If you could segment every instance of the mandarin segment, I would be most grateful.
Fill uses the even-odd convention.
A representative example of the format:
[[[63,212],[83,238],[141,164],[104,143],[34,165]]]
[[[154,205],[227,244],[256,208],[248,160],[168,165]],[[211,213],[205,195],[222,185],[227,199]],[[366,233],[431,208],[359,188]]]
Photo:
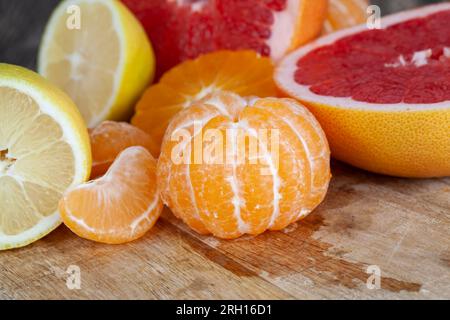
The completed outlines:
[[[273,81],[274,66],[270,59],[262,57],[251,51],[220,51],[204,55],[194,60],[187,61],[173,68],[162,77],[159,83],[150,87],[144,94],[136,106],[136,113],[132,120],[133,124],[150,134],[150,135],[160,147],[166,129],[172,117],[195,101],[203,98],[213,92],[221,90],[231,91],[244,96],[258,96],[262,97],[277,96],[279,92]]]
[[[162,198],[175,215],[195,230],[203,234],[211,233],[217,237],[231,239],[246,234],[256,235],[268,230],[279,230],[307,215],[324,199],[330,178],[329,155],[328,143],[318,121],[300,104],[292,99],[262,98],[245,99],[230,92],[219,92],[206,97],[175,116],[166,132],[158,165],[158,180]]]
[[[132,241],[141,237],[153,227],[160,215],[163,207],[156,185],[156,161],[146,149],[139,146],[134,146],[126,149],[118,156],[106,174],[102,177],[70,190],[65,194],[59,205],[59,209],[64,223],[75,233],[81,237],[98,242],[113,244],[118,244]]]
[[[95,178],[105,174],[117,156],[124,150],[129,147],[136,146],[141,146],[147,149],[153,156],[157,156],[158,149],[155,143],[147,133],[127,123],[123,122],[106,121],[90,131],[90,136],[93,159],[93,164],[91,177]]]
[[[368,19],[367,10],[368,6],[370,5],[369,0],[329,0],[329,6],[327,15],[324,26],[324,33],[330,33],[338,30],[355,26],[364,23]]]
[[[161,197],[165,203],[177,217],[181,218],[180,212],[184,213],[183,218],[184,222],[197,232],[204,234],[209,233],[200,218],[197,204],[193,194],[192,185],[190,182],[190,175],[189,164],[175,161],[176,165],[174,165],[173,157],[183,156],[176,152],[185,150],[185,157],[191,158],[190,149],[187,144],[193,141],[189,138],[196,136],[203,125],[216,116],[221,114],[214,106],[195,104],[189,108],[181,111],[178,116],[173,119],[169,126],[166,134],[165,143],[162,147],[162,151],[158,163],[158,186],[161,192]],[[186,138],[183,140],[179,139]]]

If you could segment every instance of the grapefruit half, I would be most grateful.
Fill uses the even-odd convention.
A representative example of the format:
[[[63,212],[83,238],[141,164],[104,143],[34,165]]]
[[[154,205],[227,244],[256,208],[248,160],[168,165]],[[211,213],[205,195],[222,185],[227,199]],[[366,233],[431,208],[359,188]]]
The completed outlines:
[[[306,104],[316,116],[323,127],[329,139],[333,157],[367,170],[388,175],[408,177],[433,177],[450,176],[450,3],[444,3],[395,14],[382,19],[382,28],[378,30],[369,30],[363,25],[340,31],[322,38],[293,52],[281,61],[275,73],[276,82],[284,92]]]
[[[186,60],[195,58],[201,54],[222,49],[252,49],[263,55],[278,59],[282,57],[287,51],[294,49],[320,34],[327,9],[327,0],[173,0],[122,0],[140,20],[147,32],[155,50],[157,61],[157,75],[159,76],[179,63]]]

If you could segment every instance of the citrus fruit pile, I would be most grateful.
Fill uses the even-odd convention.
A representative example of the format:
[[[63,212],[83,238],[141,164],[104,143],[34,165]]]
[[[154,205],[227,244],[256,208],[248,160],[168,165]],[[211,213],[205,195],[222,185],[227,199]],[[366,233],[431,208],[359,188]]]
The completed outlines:
[[[0,249],[19,247],[35,241],[57,227],[61,221],[75,233],[83,238],[104,243],[117,244],[135,240],[150,230],[161,214],[164,201],[177,215],[198,231],[226,238],[234,238],[244,234],[259,234],[267,229],[278,230],[305,216],[324,199],[330,177],[328,144],[323,132],[314,117],[296,101],[276,98],[280,93],[273,79],[276,59],[320,34],[327,10],[326,0],[228,1],[126,1],[110,0],[64,0],[54,11],[46,27],[39,50],[38,69],[43,78],[33,72],[9,65],[0,66],[0,109],[2,116],[0,132],[0,194],[1,200]],[[286,135],[276,155],[268,152],[278,141],[265,142],[256,135],[263,152],[253,160],[251,152],[244,157],[244,164],[235,159],[220,165],[202,162],[180,167],[172,163],[172,135],[175,131],[196,129],[198,122],[222,131],[246,128],[244,134],[251,140],[259,129],[279,130]],[[160,81],[146,90],[154,77],[156,62]],[[224,139],[222,143],[238,147],[233,139]],[[209,211],[216,205],[224,205],[218,212]],[[225,153],[238,158],[237,149]],[[122,121],[130,120],[134,110],[132,125]],[[156,59],[147,32],[156,50]],[[202,193],[206,183],[209,194]]]
[[[164,205],[196,232],[228,239],[281,229],[307,216],[324,200],[330,180],[330,149],[334,157],[364,169],[397,176],[425,177],[450,175],[450,29],[450,4],[435,5],[383,18],[381,30],[368,30],[365,25],[348,28],[365,21],[368,2],[364,0],[176,0],[65,0],[56,8],[47,25],[39,51],[38,68],[42,77],[23,68],[0,64],[0,250],[26,245],[49,233],[62,222],[80,237],[103,243],[118,244],[136,240],[152,228],[161,214]],[[322,32],[329,35],[307,44]]]

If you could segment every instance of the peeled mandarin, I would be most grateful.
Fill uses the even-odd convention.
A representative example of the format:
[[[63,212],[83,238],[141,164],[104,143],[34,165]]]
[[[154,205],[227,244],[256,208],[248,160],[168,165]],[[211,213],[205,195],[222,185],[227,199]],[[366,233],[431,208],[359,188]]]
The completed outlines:
[[[217,237],[231,239],[247,234],[256,235],[268,230],[280,230],[292,223],[305,217],[321,203],[325,196],[330,179],[330,152],[326,138],[319,124],[311,113],[299,103],[292,99],[262,98],[245,99],[235,94],[223,92],[210,95],[174,117],[166,132],[158,165],[158,182],[162,199],[175,215],[200,234],[212,234]]]

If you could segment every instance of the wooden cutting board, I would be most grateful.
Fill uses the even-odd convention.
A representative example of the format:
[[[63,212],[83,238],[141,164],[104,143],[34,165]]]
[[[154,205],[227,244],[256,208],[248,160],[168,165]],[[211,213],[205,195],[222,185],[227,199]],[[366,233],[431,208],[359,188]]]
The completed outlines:
[[[0,299],[44,299],[87,298],[182,299],[236,299],[391,298],[450,298],[450,178],[442,179],[416,180],[398,179],[371,174],[336,162],[333,166],[334,177],[327,197],[323,204],[305,220],[289,227],[283,232],[269,232],[257,237],[246,237],[232,241],[223,241],[210,237],[198,236],[166,212],[155,227],[143,238],[127,245],[107,246],[80,239],[63,226],[45,238],[25,248],[0,253]],[[41,32],[52,9],[60,0],[35,1],[25,0],[5,2],[0,23],[0,61],[24,65],[33,69]],[[375,0],[371,2],[380,5],[384,13],[426,3],[426,0],[408,0],[388,1]],[[367,282],[374,284],[371,270],[381,271],[380,288],[368,289]],[[74,280],[79,271],[81,281],[79,291]]]
[[[269,232],[257,237],[245,237],[230,241],[196,235],[167,211],[154,228],[143,238],[127,245],[111,246],[94,243],[79,238],[63,226],[45,238],[25,248],[0,253],[0,299],[45,299],[87,298],[148,299],[292,299],[335,298],[341,299],[370,298],[418,299],[423,298],[450,298],[450,178],[421,180],[400,179],[371,174],[337,162],[333,164],[333,178],[329,192],[323,204],[303,221],[288,227],[284,232]],[[381,275],[378,289],[376,278],[378,270]],[[75,280],[79,273],[80,284]]]

